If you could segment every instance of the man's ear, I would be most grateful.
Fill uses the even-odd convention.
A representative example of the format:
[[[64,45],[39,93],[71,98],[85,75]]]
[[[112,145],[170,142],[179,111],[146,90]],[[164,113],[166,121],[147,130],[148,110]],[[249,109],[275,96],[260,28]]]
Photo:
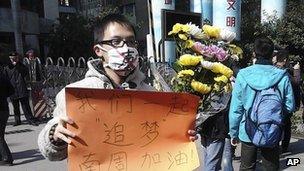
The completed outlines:
[[[104,51],[100,45],[95,45],[93,48],[93,49],[95,53],[98,57],[102,57],[104,52]]]

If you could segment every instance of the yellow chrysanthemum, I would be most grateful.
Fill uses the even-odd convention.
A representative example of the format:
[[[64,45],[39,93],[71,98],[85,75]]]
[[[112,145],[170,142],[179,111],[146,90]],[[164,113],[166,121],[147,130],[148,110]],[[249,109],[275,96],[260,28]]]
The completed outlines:
[[[186,76],[193,76],[194,75],[194,71],[192,70],[181,70],[180,73],[179,71],[177,76],[178,78]]]
[[[202,57],[203,56],[194,56],[189,54],[185,54],[183,55],[182,55],[178,61],[180,65],[185,66],[195,66],[201,61]]]
[[[196,81],[192,81],[191,84],[191,86],[193,89],[194,90],[197,92],[198,92],[202,94],[206,94],[210,92],[211,91],[211,87],[206,84],[204,84],[200,82]]]
[[[241,58],[242,58],[243,52],[243,50],[239,47],[233,44],[230,44],[229,46],[232,52],[232,54],[234,54]]]
[[[189,25],[182,25],[182,31],[186,33],[189,33],[191,28],[190,27]]]
[[[219,73],[222,74],[228,78],[229,78],[233,75],[233,71],[232,70],[221,63],[217,62],[213,63],[213,65],[211,71],[215,73]]]
[[[224,91],[227,93],[232,91],[232,87],[231,84],[228,84],[224,86]]]
[[[208,35],[209,37],[213,38],[217,38],[221,35],[220,34],[221,31],[219,27],[212,26],[208,25],[204,25],[203,28],[204,33]]]
[[[193,46],[195,42],[192,40],[190,39],[185,42],[185,47],[189,49],[193,47],[191,46]]]
[[[221,76],[217,77],[216,77],[213,79],[217,82],[222,82],[226,84],[228,82],[228,78],[224,75]]]
[[[168,33],[168,35],[175,34],[179,33],[182,29],[183,27],[183,25],[179,23],[177,23],[173,26],[172,30]]]
[[[184,34],[178,34],[179,38],[186,41],[188,39],[186,35]]]
[[[218,92],[219,90],[220,92],[220,86],[218,84],[214,84],[213,86],[213,90]]]

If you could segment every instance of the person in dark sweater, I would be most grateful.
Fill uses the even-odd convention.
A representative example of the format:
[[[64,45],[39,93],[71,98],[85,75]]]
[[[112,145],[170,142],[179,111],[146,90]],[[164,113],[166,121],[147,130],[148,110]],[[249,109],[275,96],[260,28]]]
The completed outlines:
[[[7,72],[4,69],[3,65],[0,63],[0,110],[0,165],[12,165],[13,161],[13,159],[10,151],[4,137],[5,133],[5,130],[9,115],[9,109],[8,105],[7,98],[14,93],[14,90],[8,78]]]
[[[224,91],[217,95],[213,95],[211,99],[210,98],[211,103],[210,107],[207,107],[203,109],[199,109],[196,120],[196,131],[200,134],[201,138],[201,144],[203,149],[204,161],[203,166],[203,170],[221,170],[221,166],[224,149],[225,143],[225,139],[228,138],[228,132],[229,128],[228,123],[228,112],[231,93]],[[227,163],[223,165],[227,165]]]
[[[20,58],[19,54],[15,52],[12,52],[9,57],[11,61],[9,65],[5,68],[8,74],[9,78],[9,79],[14,88],[15,93],[10,96],[10,99],[13,105],[14,109],[15,122],[14,126],[20,125],[21,123],[19,102],[21,103],[22,109],[24,113],[25,117],[29,124],[36,126],[38,126],[38,122],[37,121],[34,117],[31,110],[29,103],[29,92],[28,92],[26,84],[25,79],[28,73],[28,71],[25,65],[21,63],[19,58]]]
[[[295,106],[296,111],[299,110],[301,101],[301,91],[300,87],[301,81],[300,72],[300,68],[298,63],[293,66],[290,64],[288,56],[288,51],[284,50],[279,50],[279,51],[275,53],[273,59],[274,65],[278,67],[278,68],[285,69],[287,70],[290,78],[291,83],[294,96]],[[287,114],[285,118],[284,119],[284,136],[282,140],[282,145],[281,145],[283,153],[287,152],[291,137],[291,118],[292,114]]]

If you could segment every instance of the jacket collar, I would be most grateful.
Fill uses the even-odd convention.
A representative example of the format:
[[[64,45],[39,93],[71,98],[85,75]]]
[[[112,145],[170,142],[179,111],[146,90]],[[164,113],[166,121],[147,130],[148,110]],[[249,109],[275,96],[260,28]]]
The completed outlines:
[[[273,65],[271,60],[266,59],[261,57],[260,57],[258,58],[257,59],[257,60],[255,64],[268,65]]]
[[[115,86],[105,72],[105,71],[102,64],[102,60],[100,59],[95,59],[87,62],[88,70],[86,74],[86,77],[97,77],[101,79],[106,82],[110,83],[114,89]],[[128,83],[129,87],[133,89],[139,86],[145,78],[145,76],[140,70],[138,66],[134,71],[126,78],[125,83]],[[122,87],[124,83],[120,86]]]

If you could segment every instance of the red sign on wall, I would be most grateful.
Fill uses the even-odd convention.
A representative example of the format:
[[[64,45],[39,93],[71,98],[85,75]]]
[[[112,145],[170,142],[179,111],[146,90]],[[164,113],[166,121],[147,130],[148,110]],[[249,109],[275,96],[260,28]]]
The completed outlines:
[[[236,2],[236,0],[227,0],[228,6],[227,10],[233,9],[231,10],[236,10],[236,8],[234,6]]]
[[[235,22],[236,18],[234,17],[228,17],[230,16],[226,17],[226,26],[231,27],[235,27],[235,24],[236,20]]]

